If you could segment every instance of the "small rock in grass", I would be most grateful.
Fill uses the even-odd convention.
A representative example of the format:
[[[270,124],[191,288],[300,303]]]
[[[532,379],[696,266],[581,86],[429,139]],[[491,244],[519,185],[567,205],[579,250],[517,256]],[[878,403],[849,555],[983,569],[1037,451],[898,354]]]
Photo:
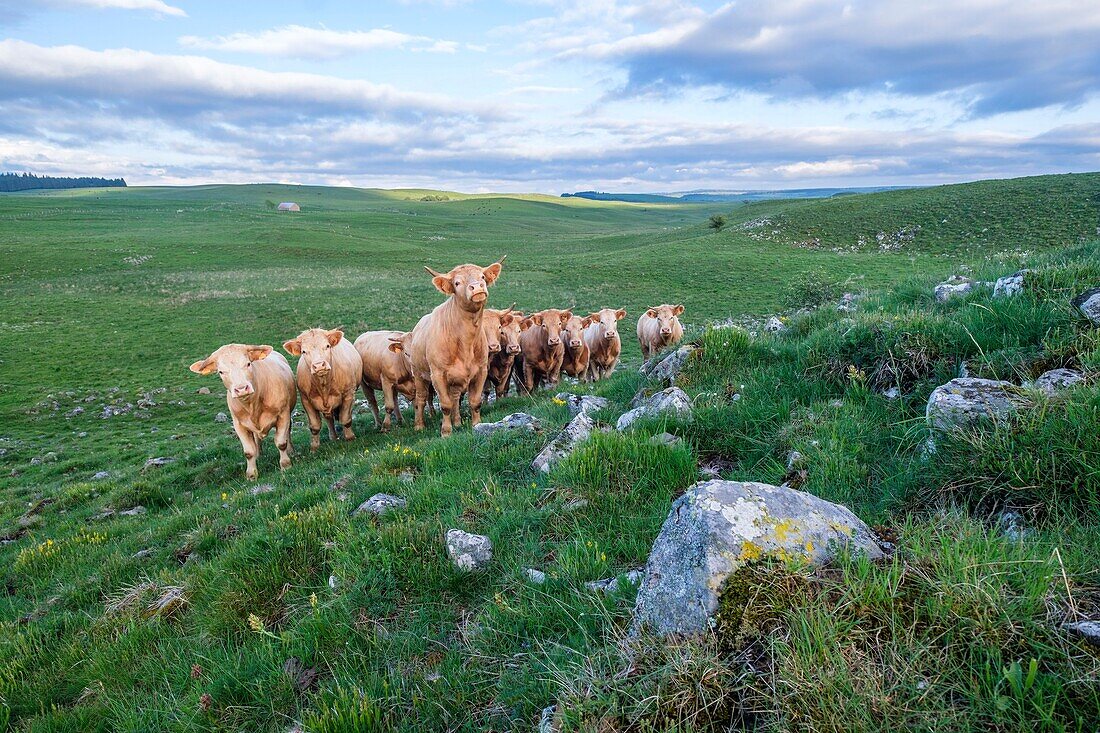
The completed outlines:
[[[1047,371],[1038,377],[1033,385],[1047,395],[1053,395],[1059,392],[1072,387],[1084,381],[1084,375],[1079,371],[1062,368]]]
[[[474,432],[481,435],[488,435],[500,431],[507,431],[518,430],[528,432],[537,432],[541,430],[540,421],[534,416],[522,412],[509,414],[499,421],[487,423],[481,423],[473,427]]]
[[[557,733],[559,728],[555,721],[557,705],[551,705],[544,708],[541,713],[538,728],[538,733]]]
[[[943,303],[954,297],[964,295],[972,291],[975,285],[974,280],[961,276],[955,275],[947,280],[937,285],[934,290],[934,295],[936,302]]]
[[[768,333],[777,334],[787,330],[788,327],[776,316],[771,316],[765,323],[763,330]]]
[[[684,391],[677,387],[671,387],[654,394],[647,398],[643,396],[637,396],[632,403],[635,407],[618,418],[616,429],[622,431],[627,429],[640,419],[644,417],[653,417],[664,414],[670,414],[683,418],[690,418],[692,411],[692,401]]]
[[[575,498],[567,501],[563,508],[567,511],[572,511],[586,507],[587,507],[589,503],[587,499],[583,498]]]
[[[662,432],[662,433],[652,436],[649,442],[653,445],[670,447],[679,444],[683,442],[682,438],[673,434],[666,432]]]
[[[250,488],[249,491],[250,495],[255,496],[273,492],[275,488],[270,484],[262,484]]]
[[[141,515],[146,513],[146,509],[143,505],[138,505],[119,512],[119,516],[136,516]]]
[[[1095,646],[1100,646],[1100,621],[1088,620],[1064,623],[1062,628],[1071,633],[1081,637],[1089,643]]]
[[[653,379],[672,382],[680,373],[698,347],[691,344],[685,344],[666,356],[650,368],[648,375]]]
[[[202,395],[207,395],[211,394],[211,388],[203,386],[205,387],[201,387],[197,390],[197,394]]]
[[[543,584],[546,580],[546,574],[539,570],[532,568],[525,568],[524,573],[529,581],[535,584]]]
[[[229,419],[227,414],[223,412],[218,412],[213,419],[217,423],[228,423]]]
[[[609,595],[616,592],[620,586],[620,578],[625,579],[630,585],[637,585],[641,582],[643,575],[643,569],[633,569],[620,575],[615,576],[585,583],[586,588],[595,592],[602,592]]]
[[[471,534],[458,529],[448,529],[445,537],[447,552],[456,568],[465,571],[471,571],[480,570],[488,566],[492,559],[492,542],[488,536]]]
[[[333,590],[337,589],[339,585],[339,581],[335,575],[330,575],[327,582],[328,586]]]
[[[993,298],[1010,297],[1022,292],[1025,279],[1030,270],[1024,269],[1010,275],[999,278],[994,285]]]
[[[569,410],[572,415],[576,415],[582,413],[591,413],[605,408],[610,404],[606,398],[593,395],[578,395],[566,392],[555,394],[555,399],[566,402]]]
[[[883,397],[889,400],[898,400],[901,396],[901,390],[896,386],[887,389],[882,392]]]
[[[145,468],[161,467],[167,465],[176,461],[177,459],[173,457],[155,457],[147,460],[144,465]]]
[[[400,472],[397,476],[398,481],[404,484],[410,484],[414,482],[416,474],[412,471],[407,469]]]
[[[384,493],[379,493],[372,496],[361,504],[353,513],[353,515],[358,515],[366,513],[377,515],[382,515],[392,510],[405,508],[408,502],[404,498]]]
[[[92,481],[98,481],[105,480],[111,477],[109,471],[97,471],[92,477]]]
[[[985,419],[1003,419],[1014,413],[1021,401],[1016,387],[1011,382],[966,377],[954,379],[938,387],[931,393],[926,408],[926,418],[932,429],[945,430],[973,425]]]
[[[145,559],[154,555],[155,551],[152,549],[142,549],[133,554],[131,558],[138,559]]]

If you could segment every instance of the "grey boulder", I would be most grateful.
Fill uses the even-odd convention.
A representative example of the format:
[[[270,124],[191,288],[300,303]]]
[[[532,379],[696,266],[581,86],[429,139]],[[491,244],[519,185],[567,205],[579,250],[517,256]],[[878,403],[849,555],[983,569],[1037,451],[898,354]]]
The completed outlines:
[[[830,561],[839,547],[847,547],[876,560],[884,555],[869,527],[844,507],[793,489],[752,482],[713,480],[696,484],[674,502],[649,555],[634,609],[633,633],[682,634],[698,633],[709,628],[728,578],[750,564],[766,558],[796,559],[816,565]]]
[[[1030,270],[1024,269],[1010,275],[999,278],[994,285],[993,298],[1010,297],[1022,292],[1025,279]]]
[[[1010,382],[967,377],[958,377],[932,391],[926,407],[926,418],[932,429],[945,430],[961,427],[972,426],[985,419],[1005,419],[1014,413],[1022,401],[1017,387]]]
[[[651,378],[663,381],[674,381],[696,350],[694,345],[687,344],[680,347],[650,367],[648,374]]]
[[[566,402],[569,410],[572,415],[594,412],[605,408],[610,404],[606,398],[593,395],[578,395],[566,392],[555,394],[556,399]]]
[[[771,316],[765,323],[763,327],[764,332],[776,334],[787,330],[787,326],[776,316]]]
[[[473,427],[474,432],[481,435],[487,435],[502,431],[512,431],[537,432],[541,430],[540,420],[529,414],[520,412],[507,415],[498,422],[481,423]]]
[[[938,284],[934,290],[934,295],[936,302],[943,303],[954,297],[964,295],[970,293],[973,289],[975,285],[974,281],[969,278],[956,275],[945,281]]]
[[[548,443],[532,462],[532,469],[547,473],[561,460],[573,452],[577,446],[587,439],[595,428],[595,423],[586,413],[582,412],[574,417],[556,437]]]
[[[1076,307],[1094,324],[1100,325],[1100,288],[1094,288],[1084,292],[1073,299],[1072,304]]]
[[[1047,395],[1053,395],[1059,392],[1072,387],[1084,381],[1084,376],[1081,372],[1070,369],[1060,368],[1047,371],[1038,377],[1033,385]]]
[[[640,395],[632,402],[633,409],[623,414],[617,421],[616,428],[621,431],[630,428],[638,419],[668,414],[683,418],[690,417],[692,410],[692,402],[686,393],[678,387],[670,387],[647,397]]]
[[[457,529],[449,529],[446,533],[445,539],[448,555],[457,569],[465,571],[474,571],[484,569],[492,561],[492,542],[488,536],[471,534]]]

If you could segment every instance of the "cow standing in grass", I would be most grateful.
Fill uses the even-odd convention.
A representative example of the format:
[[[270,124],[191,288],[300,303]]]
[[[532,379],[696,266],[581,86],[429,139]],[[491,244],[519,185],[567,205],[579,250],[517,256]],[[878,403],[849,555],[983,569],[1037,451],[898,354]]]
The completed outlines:
[[[484,268],[470,264],[457,266],[447,273],[439,273],[427,267],[434,286],[449,298],[424,316],[404,340],[404,348],[410,357],[416,388],[416,409],[415,426],[418,431],[424,427],[423,410],[433,387],[437,394],[442,412],[441,436],[447,437],[461,423],[460,408],[462,394],[468,394],[472,425],[480,424],[480,412],[488,365],[488,344],[482,325],[489,287],[499,278],[503,260]]]
[[[190,365],[190,372],[207,375],[217,372],[227,391],[226,400],[232,419],[233,428],[239,438],[247,464],[246,476],[250,481],[258,477],[256,463],[262,440],[274,427],[276,445],[280,453],[280,469],[290,467],[292,453],[290,441],[291,415],[297,397],[294,376],[285,358],[267,345],[228,344],[219,348],[208,357]]]
[[[528,326],[520,337],[521,357],[517,362],[516,376],[521,394],[530,394],[541,387],[544,382],[554,386],[558,383],[564,355],[564,346],[562,342],[562,328],[572,316],[571,311],[554,309],[547,309],[531,315],[528,319]]]
[[[572,377],[580,379],[584,377],[588,371],[590,360],[590,349],[584,339],[585,331],[592,321],[590,316],[581,317],[576,315],[572,315],[562,327],[562,336],[564,351],[561,371]]]
[[[648,309],[639,317],[637,328],[637,334],[644,361],[663,350],[679,343],[683,336],[683,329],[678,318],[684,311],[684,306],[663,304],[657,307]]]
[[[622,348],[618,328],[618,321],[625,317],[626,311],[622,309],[603,308],[589,316],[591,323],[584,331],[584,339],[590,353],[586,379],[591,382],[602,379],[612,374],[619,360]]]
[[[320,442],[321,417],[327,422],[330,440],[337,440],[334,421],[338,418],[343,427],[344,440],[350,441],[356,438],[352,426],[352,416],[356,393],[362,378],[362,358],[354,346],[345,338],[342,331],[314,328],[302,332],[299,336],[284,343],[283,348],[292,355],[299,357],[296,373],[302,404],[308,419],[311,436],[310,449],[316,452]]]
[[[391,420],[404,424],[398,401],[398,394],[405,396],[411,403],[415,398],[415,382],[412,375],[411,364],[404,354],[402,348],[405,331],[371,331],[362,334],[353,343],[362,360],[362,386],[364,394],[373,414],[376,428],[384,432],[391,428]],[[385,416],[381,421],[375,390],[381,390],[383,397]]]
[[[514,305],[503,312],[486,308],[482,325],[486,335],[489,350],[487,376],[482,392],[486,398],[491,388],[495,388],[496,398],[503,398],[507,395],[516,358],[520,351],[520,337],[525,326],[523,313],[514,311]]]

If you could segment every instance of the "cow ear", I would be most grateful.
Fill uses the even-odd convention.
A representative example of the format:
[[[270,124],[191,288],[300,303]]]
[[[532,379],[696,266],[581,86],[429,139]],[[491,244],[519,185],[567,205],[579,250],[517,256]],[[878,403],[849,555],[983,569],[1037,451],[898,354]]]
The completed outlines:
[[[197,374],[208,375],[214,372],[217,368],[216,360],[211,357],[207,357],[207,358],[197,361],[190,365],[189,370]]]
[[[588,315],[588,319],[589,317],[590,322],[594,323],[600,321],[600,316],[599,312],[594,312]]]
[[[581,324],[582,328],[587,328],[592,322],[591,316],[587,316],[582,319]]]
[[[676,305],[673,309],[673,314],[676,316],[681,315],[685,309],[683,305]]]
[[[623,319],[627,314],[626,309],[620,309],[615,312],[616,319],[619,320]]]
[[[501,316],[500,319],[501,326],[507,326],[509,325],[514,321],[512,313],[508,312]]]
[[[562,324],[567,323],[572,317],[572,311],[565,311],[560,314],[560,319]]]
[[[425,270],[433,276],[433,285],[441,292],[445,294],[450,295],[454,293],[454,287],[450,274],[442,274],[435,271],[429,267],[425,266]]]
[[[501,276],[503,257],[501,260],[483,269],[482,272],[486,280],[487,285],[491,285]]]
[[[283,349],[289,354],[293,356],[300,356],[302,352],[300,339],[291,339],[283,343]]]
[[[337,346],[344,337],[343,330],[335,329],[326,333],[327,338],[329,345],[334,347]]]
[[[250,361],[256,361],[265,359],[272,353],[273,349],[270,345],[257,345],[255,346],[247,346],[245,350]]]
[[[646,310],[646,315],[650,318],[656,318],[657,316],[657,312],[655,309],[651,308]]]
[[[544,321],[544,317],[541,313],[537,313],[531,316],[532,322],[536,325],[542,326]]]
[[[525,331],[532,327],[533,323],[533,317],[527,317],[520,321],[520,325],[521,331]]]
[[[391,352],[396,353],[401,353],[403,350],[403,342],[398,340],[392,340],[391,338],[388,348]]]

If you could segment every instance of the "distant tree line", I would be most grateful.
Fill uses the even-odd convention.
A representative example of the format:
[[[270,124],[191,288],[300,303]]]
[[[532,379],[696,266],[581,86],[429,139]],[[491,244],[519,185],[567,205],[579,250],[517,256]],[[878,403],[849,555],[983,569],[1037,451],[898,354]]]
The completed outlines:
[[[36,189],[59,189],[105,187],[123,187],[127,185],[123,178],[111,179],[96,177],[61,177],[43,176],[27,173],[0,173],[0,192],[9,192]]]

